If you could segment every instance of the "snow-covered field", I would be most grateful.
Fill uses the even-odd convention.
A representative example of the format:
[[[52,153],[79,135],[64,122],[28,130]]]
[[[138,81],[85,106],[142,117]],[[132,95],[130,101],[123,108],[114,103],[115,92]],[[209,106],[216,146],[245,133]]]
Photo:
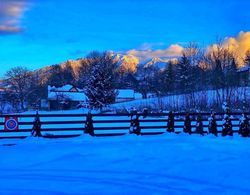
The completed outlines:
[[[140,136],[128,135],[119,137],[101,138],[90,137],[86,135],[78,138],[51,140],[35,138],[29,138],[22,140],[1,140],[0,143],[0,194],[120,194],[229,194],[250,194],[250,172],[249,165],[250,159],[249,140],[235,136],[226,138],[209,136],[204,137],[193,135],[192,136],[184,135],[166,134],[158,136]]]
[[[135,100],[129,102],[117,103],[113,105],[110,106],[110,108],[116,110],[129,109],[132,107],[138,108],[140,109],[149,107],[154,109],[167,108],[181,108],[186,107],[185,106],[187,102],[187,95],[183,94],[179,94],[181,95],[171,95],[163,97],[158,98],[154,98]],[[206,91],[201,91],[197,92],[194,94],[195,102],[198,103],[202,102],[204,104],[211,107],[211,105],[217,101],[217,92],[214,90],[208,90]],[[241,100],[244,100],[244,95],[246,92],[248,99],[250,95],[250,88],[248,87],[246,88],[238,88],[237,90],[233,90],[231,95],[231,99],[233,102]],[[222,97],[222,92],[220,89],[220,93]]]

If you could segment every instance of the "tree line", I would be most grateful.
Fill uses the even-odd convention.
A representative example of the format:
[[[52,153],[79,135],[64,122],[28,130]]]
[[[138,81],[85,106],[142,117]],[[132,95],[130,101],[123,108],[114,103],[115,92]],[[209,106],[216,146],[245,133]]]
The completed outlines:
[[[8,87],[3,100],[11,103],[14,107],[18,107],[23,110],[29,106],[39,103],[40,99],[47,99],[47,86],[50,85],[58,87],[68,84],[84,89],[88,98],[90,107],[97,108],[102,108],[109,104],[114,103],[116,95],[116,88],[129,88],[141,93],[143,98],[147,98],[149,93],[152,93],[159,97],[176,94],[185,94],[189,107],[196,107],[197,102],[196,95],[197,91],[205,91],[212,90],[216,91],[216,100],[215,104],[219,106],[224,102],[232,103],[232,96],[239,87],[245,87],[249,86],[249,74],[239,74],[239,68],[241,65],[238,61],[243,61],[245,66],[250,66],[250,51],[247,52],[245,59],[239,59],[236,53],[225,47],[221,44],[218,44],[210,51],[202,49],[197,45],[191,42],[183,51],[182,55],[177,59],[169,60],[164,68],[153,66],[146,67],[140,64],[135,71],[124,70],[109,52],[92,52],[84,58],[80,60],[76,71],[69,61],[63,65],[54,65],[48,68],[35,71],[31,71],[24,67],[19,67],[13,68],[6,73],[5,78],[5,83]],[[249,94],[245,92],[243,99],[247,102]]]

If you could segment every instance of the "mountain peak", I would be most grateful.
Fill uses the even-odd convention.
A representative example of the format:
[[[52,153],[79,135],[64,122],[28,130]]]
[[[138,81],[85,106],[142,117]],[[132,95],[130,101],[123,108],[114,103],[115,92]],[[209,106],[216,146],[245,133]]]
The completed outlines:
[[[144,68],[148,68],[154,66],[160,68],[164,68],[166,65],[168,61],[169,63],[169,59],[165,60],[167,59],[162,59],[158,57],[154,57],[156,58],[153,58],[144,64]]]

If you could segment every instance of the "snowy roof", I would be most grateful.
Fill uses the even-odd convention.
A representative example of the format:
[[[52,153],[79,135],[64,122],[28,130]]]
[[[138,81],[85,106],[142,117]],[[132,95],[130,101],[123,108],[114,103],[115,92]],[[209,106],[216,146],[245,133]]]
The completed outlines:
[[[124,99],[129,98],[135,98],[135,91],[131,89],[119,89],[117,90],[118,94],[117,98],[123,99],[124,97]]]
[[[78,88],[71,85],[67,85],[60,87],[56,88],[55,86],[48,86],[48,91],[64,92],[72,92],[70,91],[74,92],[76,91],[80,92],[83,92],[83,90]]]
[[[65,99],[69,99],[73,101],[86,101],[87,99],[87,97],[82,89],[80,89],[76,88],[71,85],[65,85],[65,86],[58,88],[50,86],[48,86],[48,99],[51,100]]]

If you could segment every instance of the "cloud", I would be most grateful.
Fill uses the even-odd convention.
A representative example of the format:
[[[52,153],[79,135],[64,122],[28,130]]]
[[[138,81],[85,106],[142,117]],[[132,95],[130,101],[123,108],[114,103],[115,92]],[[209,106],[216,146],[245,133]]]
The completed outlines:
[[[10,34],[17,33],[21,32],[21,28],[13,26],[1,25],[0,28],[0,34]]]
[[[242,66],[244,65],[244,61],[246,54],[247,51],[250,50],[250,32],[245,32],[241,31],[236,37],[231,37],[225,38],[223,42],[222,43],[222,48],[227,49],[235,54],[236,54],[239,65]],[[216,49],[218,45],[216,44],[214,44],[208,47],[208,52],[214,51],[218,50]]]
[[[250,32],[240,32],[237,37],[234,38],[232,37],[226,39],[223,45],[224,47],[229,48],[229,50],[234,52],[242,59],[244,59],[247,51],[250,50]]]
[[[28,0],[1,0],[0,3],[0,34],[9,34],[18,33],[22,31],[20,21],[24,13],[27,9],[30,1]]]
[[[141,61],[146,61],[153,58],[172,58],[180,56],[182,53],[184,48],[178,44],[172,44],[174,45],[170,45],[168,48],[164,49],[152,50],[153,49],[142,50],[138,50],[134,49],[127,52],[126,53],[126,54],[131,55],[138,57]]]

